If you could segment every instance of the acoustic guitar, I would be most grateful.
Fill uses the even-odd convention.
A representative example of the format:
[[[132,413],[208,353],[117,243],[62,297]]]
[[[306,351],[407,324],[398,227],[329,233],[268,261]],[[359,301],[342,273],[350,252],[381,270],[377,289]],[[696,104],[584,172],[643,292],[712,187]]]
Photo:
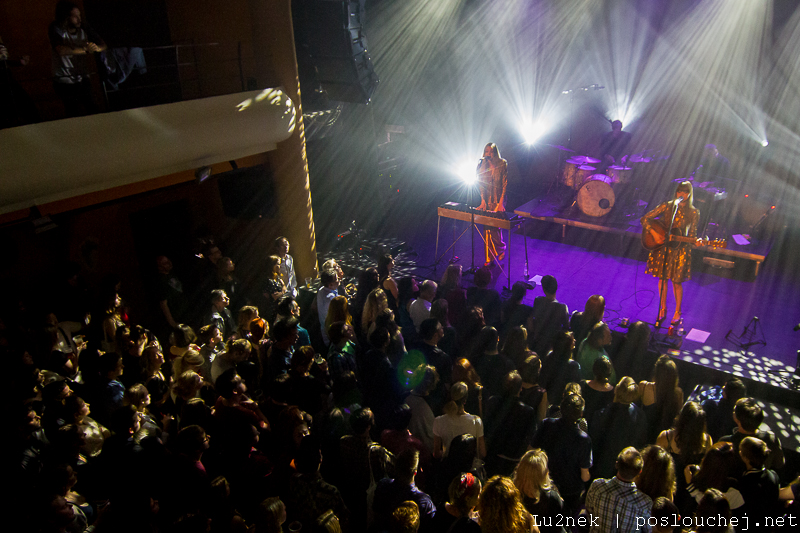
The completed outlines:
[[[641,239],[643,247],[649,251],[653,251],[658,249],[667,244],[672,248],[676,247],[681,243],[688,243],[698,247],[707,246],[718,248],[727,248],[727,243],[726,239],[719,239],[709,240],[707,236],[703,239],[697,239],[680,235],[680,228],[673,228],[672,232],[668,237],[666,229],[659,221],[654,221],[652,228],[657,234],[655,238],[650,232],[643,229]]]

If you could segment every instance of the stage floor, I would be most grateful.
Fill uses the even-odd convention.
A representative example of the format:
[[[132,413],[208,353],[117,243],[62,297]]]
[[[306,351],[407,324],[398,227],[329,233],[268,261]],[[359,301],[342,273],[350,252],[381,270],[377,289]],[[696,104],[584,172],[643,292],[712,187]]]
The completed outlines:
[[[765,425],[780,435],[785,447],[800,452],[800,411],[797,407],[798,394],[789,392],[800,345],[800,333],[792,330],[800,318],[800,272],[779,263],[766,262],[754,281],[737,280],[703,272],[693,272],[692,279],[684,283],[684,337],[668,339],[675,347],[660,346],[660,350],[684,362],[721,372],[713,380],[707,379],[708,372],[697,367],[697,384],[721,384],[729,374],[757,381],[761,389],[775,387],[782,401],[771,400],[770,405],[764,404],[768,417]],[[547,238],[524,237],[523,233],[533,233],[531,222],[527,222],[506,238],[511,256],[510,282],[552,274],[559,280],[558,299],[568,305],[570,312],[582,309],[587,298],[593,294],[602,294],[606,299],[606,320],[614,330],[624,331],[623,318],[632,323],[640,320],[651,324],[656,320],[658,291],[656,279],[645,273],[645,254],[619,254],[619,246],[610,246],[614,252],[602,250],[603,243],[613,243],[617,239],[605,232],[579,240],[581,245],[559,242],[558,235]],[[437,223],[435,215],[414,230],[407,229],[401,239],[411,245],[417,265],[433,265]],[[442,256],[438,267],[416,266],[415,275],[438,280],[453,257],[466,269],[472,266],[470,236],[468,231],[458,240],[453,248]],[[759,321],[753,341],[763,339],[767,344],[753,346],[744,353],[726,339],[726,334],[741,335],[745,326],[757,315]],[[469,223],[442,218],[439,248],[440,256]],[[494,264],[495,288],[501,291],[507,284],[505,259],[500,269]],[[474,265],[483,265],[483,244],[475,229]],[[532,304],[534,297],[544,294],[539,284],[528,294],[524,303]],[[703,343],[685,337],[692,332],[709,334]],[[637,228],[633,239],[625,239],[628,245],[640,247]],[[671,292],[668,298],[670,316],[675,307]],[[411,272],[408,267],[399,262],[405,273]],[[471,284],[471,277],[466,275],[464,284]],[[526,246],[528,263],[526,277]]]

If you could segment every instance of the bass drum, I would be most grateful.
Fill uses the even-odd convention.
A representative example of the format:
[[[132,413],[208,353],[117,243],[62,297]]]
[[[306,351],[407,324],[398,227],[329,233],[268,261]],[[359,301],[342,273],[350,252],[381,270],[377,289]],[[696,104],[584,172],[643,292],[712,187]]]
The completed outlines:
[[[579,190],[584,181],[597,169],[593,166],[584,164],[580,165],[567,162],[565,165],[562,176],[562,182],[567,186],[575,190]]]
[[[598,217],[605,215],[613,208],[616,198],[612,187],[613,179],[607,175],[601,174],[594,174],[587,179],[583,184],[578,193],[577,202],[580,211],[589,216]]]

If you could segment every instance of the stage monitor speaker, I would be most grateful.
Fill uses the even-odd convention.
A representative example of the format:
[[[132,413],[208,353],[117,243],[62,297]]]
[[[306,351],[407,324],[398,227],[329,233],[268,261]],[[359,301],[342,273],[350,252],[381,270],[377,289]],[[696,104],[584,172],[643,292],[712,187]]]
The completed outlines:
[[[244,219],[273,218],[277,217],[277,206],[275,200],[275,186],[272,170],[266,165],[258,165],[251,167],[241,168],[215,175],[224,212],[227,217]]]
[[[311,5],[312,17],[308,20],[309,28],[308,35],[310,55],[316,68],[319,81],[331,100],[368,104],[379,81],[368,53],[366,37],[363,32],[364,16],[364,0],[312,0]]]

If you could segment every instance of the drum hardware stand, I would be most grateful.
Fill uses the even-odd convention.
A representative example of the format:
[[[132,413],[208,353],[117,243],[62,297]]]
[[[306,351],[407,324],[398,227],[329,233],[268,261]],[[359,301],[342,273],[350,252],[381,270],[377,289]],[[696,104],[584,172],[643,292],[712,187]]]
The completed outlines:
[[[760,332],[760,339],[754,340],[758,332],[759,317],[754,316],[747,324],[743,330],[742,334],[738,336],[732,334],[732,329],[726,334],[725,339],[740,349],[742,355],[746,355],[747,350],[753,346],[766,346],[766,341],[764,336],[763,327]]]

